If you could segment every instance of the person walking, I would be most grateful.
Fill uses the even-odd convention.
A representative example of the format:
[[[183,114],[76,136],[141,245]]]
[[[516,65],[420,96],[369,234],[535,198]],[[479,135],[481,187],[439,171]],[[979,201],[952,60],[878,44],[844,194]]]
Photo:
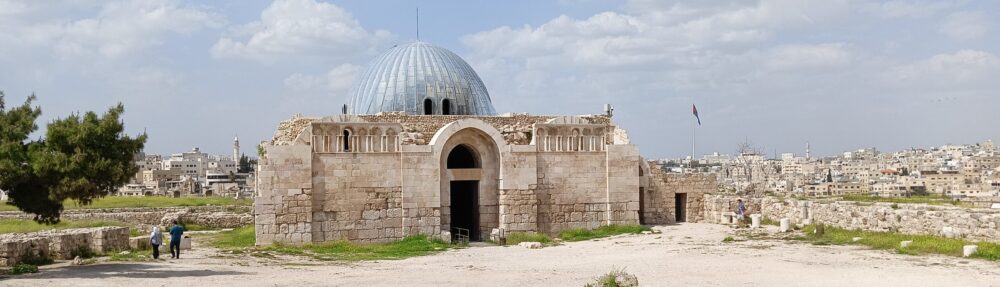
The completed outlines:
[[[153,259],[158,259],[159,255],[159,247],[162,243],[162,233],[159,226],[154,226],[150,235],[150,242],[152,249],[153,255]]]
[[[184,230],[184,228],[178,224],[177,220],[174,220],[169,232],[171,236],[170,249],[172,258],[179,259],[180,249],[180,244]]]
[[[745,216],[747,209],[744,203],[741,199],[737,199],[737,208],[736,212],[737,218],[739,222],[742,222]]]

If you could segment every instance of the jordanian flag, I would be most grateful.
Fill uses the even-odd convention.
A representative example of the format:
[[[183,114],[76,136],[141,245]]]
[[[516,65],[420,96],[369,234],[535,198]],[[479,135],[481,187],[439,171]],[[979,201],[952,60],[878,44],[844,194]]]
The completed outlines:
[[[700,118],[698,114],[698,111],[695,105],[693,103],[692,108],[693,114],[696,118],[698,122],[698,125],[701,125]]]

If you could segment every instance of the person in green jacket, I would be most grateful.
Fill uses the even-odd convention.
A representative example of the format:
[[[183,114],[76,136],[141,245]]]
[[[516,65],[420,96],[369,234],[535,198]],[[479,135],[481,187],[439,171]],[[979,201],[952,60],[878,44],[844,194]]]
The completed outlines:
[[[171,258],[179,259],[180,249],[180,244],[184,230],[184,228],[180,226],[176,220],[173,220],[173,225],[170,229],[169,232],[171,236],[170,247],[171,254]]]

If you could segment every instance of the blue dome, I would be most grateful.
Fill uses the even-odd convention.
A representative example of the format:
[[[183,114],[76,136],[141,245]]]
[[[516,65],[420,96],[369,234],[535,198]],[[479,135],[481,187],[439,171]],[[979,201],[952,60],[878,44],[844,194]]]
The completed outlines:
[[[492,115],[496,114],[485,86],[477,74],[462,58],[448,50],[423,42],[416,42],[394,47],[373,60],[356,81],[351,92],[352,97],[348,106],[351,114],[372,114],[380,112],[402,112],[413,115],[431,114],[436,115]]]

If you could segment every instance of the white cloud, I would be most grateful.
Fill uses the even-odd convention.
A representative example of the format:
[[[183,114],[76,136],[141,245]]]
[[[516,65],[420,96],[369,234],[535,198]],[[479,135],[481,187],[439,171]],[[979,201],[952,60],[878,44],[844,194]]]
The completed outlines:
[[[308,0],[277,0],[263,11],[259,20],[234,29],[234,36],[220,38],[211,49],[212,55],[219,58],[244,58],[265,61],[272,61],[280,57],[311,56],[319,56],[329,58],[345,59],[370,50],[392,37],[390,33],[381,30],[369,32],[349,13],[336,5]]]
[[[99,11],[92,17],[70,20],[62,20],[58,18],[44,18],[44,12],[53,7],[47,7],[48,3],[32,3],[28,5],[21,3],[7,3],[0,6],[17,8],[5,11],[10,15],[0,25],[9,39],[20,39],[9,43],[17,43],[22,48],[37,48],[50,49],[63,58],[74,58],[85,59],[97,57],[106,58],[115,58],[134,54],[144,49],[162,44],[162,38],[172,34],[187,34],[206,27],[217,27],[221,25],[221,17],[200,7],[185,6],[171,0],[135,0],[103,2],[97,7]],[[74,3],[87,6],[89,3]]]
[[[941,12],[958,6],[960,1],[935,1],[927,2],[923,1],[897,0],[892,1],[878,2],[872,2],[864,3],[859,7],[861,11],[867,13],[883,18],[891,19],[892,18],[925,18],[933,16]]]
[[[799,44],[793,45],[784,45],[771,49],[769,58],[766,66],[774,70],[787,71],[802,71],[817,72],[834,68],[847,66],[851,63],[852,55],[845,48],[845,44],[841,43],[834,43],[832,44],[804,45]]]
[[[924,87],[938,87],[952,89],[983,89],[997,86],[996,79],[1000,78],[1000,58],[988,52],[975,50],[961,50],[950,54],[939,54],[923,60],[897,67],[892,72],[893,78],[902,84],[915,86],[919,88]]]
[[[285,86],[297,92],[307,92],[342,95],[346,94],[352,86],[360,67],[352,64],[343,64],[334,68],[322,75],[313,75],[297,73],[291,75],[284,80]]]
[[[939,27],[939,31],[954,39],[963,40],[973,40],[980,39],[988,33],[990,24],[988,18],[981,12],[962,11],[953,13],[947,16]]]

